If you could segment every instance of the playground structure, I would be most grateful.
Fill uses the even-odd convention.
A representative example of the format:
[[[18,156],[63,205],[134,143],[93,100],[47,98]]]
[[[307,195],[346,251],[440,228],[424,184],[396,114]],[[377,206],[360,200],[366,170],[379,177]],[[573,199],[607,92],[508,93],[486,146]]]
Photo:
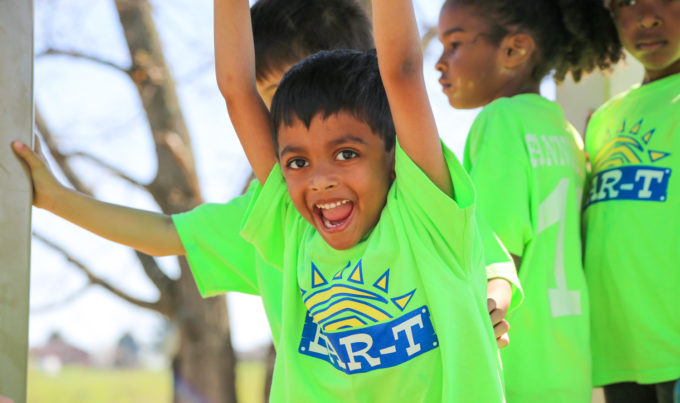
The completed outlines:
[[[0,394],[13,399],[15,403],[26,402],[29,290],[31,189],[27,174],[8,146],[15,138],[31,145],[33,127],[33,1],[0,1],[0,90],[3,95],[0,99],[0,331]]]

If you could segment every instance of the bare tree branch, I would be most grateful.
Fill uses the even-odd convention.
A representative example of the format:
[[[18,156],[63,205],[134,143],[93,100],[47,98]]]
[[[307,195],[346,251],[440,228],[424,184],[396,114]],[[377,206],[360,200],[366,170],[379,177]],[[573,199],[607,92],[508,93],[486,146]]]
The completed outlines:
[[[156,148],[158,165],[157,176],[148,187],[163,212],[171,214],[185,211],[201,203],[201,194],[197,176],[190,135],[184,119],[174,82],[165,61],[160,40],[151,15],[151,6],[148,1],[132,0],[116,0],[115,3],[123,29],[132,62],[131,77],[136,86],[150,126]]]
[[[167,276],[159,267],[156,260],[151,256],[135,250],[137,256],[142,265],[147,276],[160,292],[160,296],[158,304],[162,306],[163,310],[167,311],[167,315],[171,317],[171,296],[174,296],[176,281]]]
[[[55,137],[45,121],[41,113],[39,108],[36,107],[35,114],[35,119],[36,127],[46,144],[42,149],[42,153],[49,152],[64,174],[71,185],[77,190],[85,194],[92,196],[92,190],[82,182],[69,165],[67,156],[60,152],[55,140]]]
[[[116,167],[110,164],[91,154],[84,152],[80,151],[75,153],[64,154],[66,158],[78,157],[86,159],[108,170],[120,178],[136,186],[148,191],[148,189],[146,185],[139,182],[133,178],[125,174]]]
[[[96,63],[119,71],[131,77],[131,70],[125,68],[113,62],[105,60],[95,56],[82,53],[75,51],[70,51],[50,48],[39,54],[35,56],[38,58],[48,56],[65,56],[75,58],[82,59]]]
[[[31,307],[30,310],[31,314],[40,314],[47,313],[51,311],[55,310],[73,301],[82,296],[83,292],[93,285],[91,282],[85,283],[85,285],[69,295],[57,301],[46,303],[40,306],[36,307]]]
[[[95,285],[98,285],[124,300],[134,305],[161,313],[162,314],[166,314],[158,302],[151,302],[139,299],[132,296],[121,290],[95,274],[83,263],[77,259],[58,245],[37,233],[33,232],[33,236],[49,247],[58,252],[71,264],[85,274],[90,282]]]
[[[80,192],[93,197],[93,192],[89,187],[85,186],[79,178],[71,168],[68,159],[73,156],[79,156],[90,160],[102,166],[132,184],[148,191],[147,186],[122,173],[116,168],[91,155],[82,152],[70,154],[65,154],[60,152],[54,138],[54,136],[41,115],[40,110],[36,108],[36,125],[46,144],[46,151],[50,153],[74,188]],[[166,276],[158,266],[153,258],[140,252],[135,251],[146,274],[160,292],[161,296],[156,303],[156,308],[151,308],[168,316],[171,315],[169,296],[165,295],[165,291],[171,291],[175,281]],[[59,250],[64,254],[63,250]]]

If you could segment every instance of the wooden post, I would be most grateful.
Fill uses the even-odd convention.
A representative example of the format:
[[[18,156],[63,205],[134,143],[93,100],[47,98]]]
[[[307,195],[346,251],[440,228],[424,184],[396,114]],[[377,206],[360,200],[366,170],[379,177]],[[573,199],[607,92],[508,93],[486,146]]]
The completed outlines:
[[[0,395],[8,397],[19,403],[26,401],[26,380],[27,376],[30,240],[31,186],[27,173],[9,147],[12,140],[21,140],[30,145],[32,140],[34,112],[33,103],[33,0],[0,0],[0,95],[0,172]]]

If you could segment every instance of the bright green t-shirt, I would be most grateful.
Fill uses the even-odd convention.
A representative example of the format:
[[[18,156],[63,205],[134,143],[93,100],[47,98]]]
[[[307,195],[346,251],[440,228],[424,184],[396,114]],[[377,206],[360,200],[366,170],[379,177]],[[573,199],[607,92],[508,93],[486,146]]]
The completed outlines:
[[[275,346],[278,342],[281,326],[281,298],[282,278],[280,270],[266,263],[253,246],[240,236],[241,224],[254,193],[252,186],[245,195],[233,199],[227,204],[204,204],[190,211],[172,216],[175,227],[186,252],[186,256],[195,279],[199,291],[204,298],[232,291],[262,296],[263,303]]]
[[[642,86],[638,85],[609,101],[594,114],[587,128],[586,146],[591,162],[590,186],[586,196],[584,216],[585,240],[585,269],[591,293],[592,337],[594,384],[599,385],[628,381],[654,383],[680,378],[680,314],[678,310],[678,297],[680,293],[680,182],[677,176],[680,166],[680,73]]]
[[[482,110],[473,124],[466,145],[464,163],[476,187],[478,208],[510,253],[522,257],[518,275],[525,294],[523,305],[508,314],[510,345],[501,350],[508,402],[591,402],[591,375],[589,340],[588,297],[581,260],[580,211],[582,193],[585,177],[585,160],[579,135],[566,120],[559,105],[535,94],[525,94],[493,101]]]
[[[186,256],[195,279],[199,291],[203,297],[209,297],[231,291],[241,292],[262,297],[264,307],[275,346],[278,341],[281,325],[281,301],[282,275],[280,270],[266,263],[254,247],[240,236],[241,224],[253,197],[253,186],[247,193],[224,204],[204,204],[190,211],[172,216],[175,227],[186,251]],[[488,279],[503,278],[513,285],[513,297],[511,309],[521,304],[522,294],[515,268],[507,252],[485,222],[480,220],[478,227],[484,247],[484,256]]]
[[[254,244],[269,263],[282,268],[282,326],[271,394],[272,401],[377,402],[494,402],[503,401],[502,380],[494,337],[486,308],[486,276],[483,269],[482,243],[474,217],[474,192],[468,177],[450,150],[445,152],[455,191],[455,200],[442,193],[397,145],[395,170],[396,174],[378,223],[363,241],[345,251],[331,249],[311,225],[301,217],[292,204],[279,165],[275,166],[264,187],[259,188],[241,234]]]

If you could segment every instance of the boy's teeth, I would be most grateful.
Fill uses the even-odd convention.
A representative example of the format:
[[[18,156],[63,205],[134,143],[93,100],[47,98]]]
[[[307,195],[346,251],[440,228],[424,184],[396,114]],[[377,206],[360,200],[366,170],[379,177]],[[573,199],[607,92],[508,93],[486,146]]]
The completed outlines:
[[[341,205],[345,204],[349,201],[347,200],[341,200],[343,201],[331,202],[332,203],[317,204],[316,206],[321,209],[332,209],[340,206]]]
[[[334,224],[329,220],[324,217],[322,217],[324,224],[327,228],[333,228],[339,225],[340,224]]]

